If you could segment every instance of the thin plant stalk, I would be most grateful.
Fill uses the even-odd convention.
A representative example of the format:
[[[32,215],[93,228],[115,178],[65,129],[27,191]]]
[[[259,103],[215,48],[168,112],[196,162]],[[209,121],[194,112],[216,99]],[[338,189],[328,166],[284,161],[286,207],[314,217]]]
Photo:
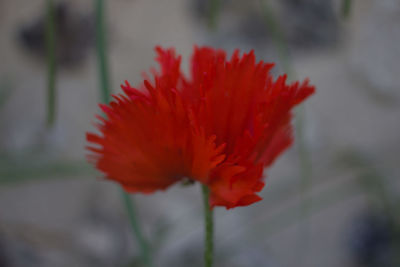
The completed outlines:
[[[273,11],[269,5],[265,0],[260,0],[261,7],[263,14],[264,21],[269,30],[271,34],[271,38],[276,50],[282,64],[282,67],[288,76],[293,78],[293,73],[290,60],[289,53],[289,49],[286,41],[284,37],[283,32],[277,20]]]
[[[304,106],[300,106],[296,111],[296,121],[295,119],[296,132],[297,148],[300,168],[301,186],[301,199],[300,220],[303,224],[300,224],[301,230],[301,247],[304,252],[310,248],[307,246],[310,236],[310,229],[308,219],[313,206],[312,199],[307,197],[307,192],[311,190],[312,184],[312,175],[313,171],[312,166],[309,149],[306,142],[305,133],[305,111]],[[304,257],[305,253],[300,253],[300,255]]]
[[[56,66],[56,57],[55,53],[56,43],[56,30],[55,19],[54,4],[53,0],[47,0],[46,9],[46,35],[45,33],[47,60],[47,115],[46,124],[48,128],[52,127],[54,125],[56,114]]]
[[[342,0],[341,8],[342,14],[342,15],[344,18],[348,18],[350,16],[352,5],[352,1],[350,0]]]
[[[304,107],[300,106],[297,110],[296,115],[296,138],[298,145],[298,153],[300,170],[301,188],[301,196],[302,208],[300,211],[300,218],[305,222],[301,225],[302,229],[301,247],[303,251],[307,250],[307,240],[309,236],[309,228],[306,219],[308,218],[312,205],[311,200],[306,197],[307,193],[312,185],[312,167],[309,149],[308,149],[304,135],[305,121]],[[288,46],[280,26],[273,11],[265,0],[260,0],[261,5],[264,15],[264,19],[267,26],[270,30],[272,39],[278,53],[278,55],[282,63],[283,69],[286,72],[289,79],[293,78],[295,75],[290,59]],[[300,253],[300,255],[305,255],[305,253]]]
[[[204,266],[207,267],[212,267],[213,265],[213,235],[214,230],[213,219],[213,211],[210,207],[209,200],[209,196],[210,194],[209,189],[206,185],[202,185],[202,191],[204,207],[205,229],[205,240],[204,261]]]
[[[221,5],[221,1],[219,0],[209,0],[209,6],[208,23],[208,27],[213,30],[215,30],[217,27],[217,22],[220,10]]]
[[[298,146],[298,152],[300,164],[300,174],[302,182],[302,192],[304,196],[311,185],[312,170],[312,166],[310,156],[307,145],[305,139],[304,133],[305,119],[304,108],[300,106],[297,110],[296,115],[296,134]],[[274,15],[272,10],[266,2],[265,0],[261,0],[261,5],[264,13],[264,17],[265,21],[271,32],[272,39],[278,51],[278,55],[282,62],[284,71],[287,73],[289,79],[296,75],[295,74],[292,68],[289,55],[287,43],[282,33],[282,31]],[[306,215],[308,209],[309,203],[304,203],[303,216],[307,216]]]
[[[96,22],[96,42],[98,63],[101,94],[102,102],[106,104],[110,102],[111,99],[110,94],[110,82],[108,66],[107,54],[106,31],[105,15],[104,0],[95,0]],[[144,237],[138,221],[133,201],[127,193],[121,188],[121,195],[133,232],[134,236],[141,250],[141,259],[143,264],[148,267],[152,266],[149,246]]]
[[[111,101],[110,92],[110,85],[108,65],[107,54],[106,56],[107,51],[107,47],[106,36],[104,6],[104,0],[96,0],[96,42],[98,65],[101,92],[102,102],[107,104]]]
[[[150,253],[150,249],[149,246],[142,233],[141,228],[138,222],[136,209],[134,203],[128,194],[126,193],[121,189],[121,195],[128,214],[129,221],[132,229],[134,233],[136,239],[141,249],[141,260],[144,265],[149,267],[152,266],[151,261]]]

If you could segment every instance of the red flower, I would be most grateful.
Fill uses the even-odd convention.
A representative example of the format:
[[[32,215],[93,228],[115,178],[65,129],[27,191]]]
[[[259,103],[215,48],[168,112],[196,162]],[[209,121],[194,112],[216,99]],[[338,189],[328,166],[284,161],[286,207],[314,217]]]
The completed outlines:
[[[285,74],[274,81],[269,73],[274,64],[255,61],[254,51],[240,57],[237,50],[228,61],[225,52],[207,47],[195,48],[191,68],[191,78],[187,79],[180,70],[181,56],[176,56],[173,49],[165,50],[157,46],[157,60],[161,67],[160,72],[153,71],[154,81],[145,80],[140,90],[134,88],[127,82],[122,87],[124,93],[114,97],[114,101],[107,105],[100,105],[108,118],[97,117],[101,123],[96,125],[102,134],[87,133],[87,140],[92,144],[87,148],[92,151],[89,158],[107,177],[120,183],[127,191],[148,193],[165,188],[186,177],[207,185],[211,189],[210,200],[212,206],[224,206],[228,208],[248,205],[262,199],[256,194],[263,188],[263,168],[271,165],[275,158],[292,144],[291,109],[314,92],[314,87],[309,85],[308,81],[287,85]]]

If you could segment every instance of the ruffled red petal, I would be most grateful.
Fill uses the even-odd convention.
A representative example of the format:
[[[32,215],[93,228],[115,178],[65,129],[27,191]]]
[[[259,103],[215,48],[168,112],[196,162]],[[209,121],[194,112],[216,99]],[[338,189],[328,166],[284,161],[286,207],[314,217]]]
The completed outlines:
[[[176,55],[173,49],[164,49],[157,47],[157,60],[161,67],[159,72],[153,70],[154,82],[144,81],[142,90],[135,89],[127,83],[121,87],[126,95],[114,96],[114,101],[101,107],[108,118],[99,118],[99,134],[87,133],[87,139],[90,144],[90,160],[111,179],[120,182],[127,191],[148,193],[160,189],[164,189],[186,176],[209,186],[211,192],[210,199],[212,206],[224,206],[228,208],[249,205],[262,199],[256,194],[264,187],[262,174],[264,167],[268,166],[292,144],[291,109],[312,94],[315,89],[306,82],[286,85],[286,76],[282,76],[274,81],[269,73],[274,64],[256,61],[253,51],[241,56],[236,50],[228,61],[224,50],[215,50],[209,47],[195,48],[192,60],[190,79],[185,78],[180,69],[180,57]]]
[[[92,144],[87,148],[93,152],[89,159],[95,163],[97,168],[106,174],[108,178],[117,181],[122,184],[127,191],[149,193],[155,190],[164,189],[184,177],[189,177],[207,183],[210,170],[224,160],[225,156],[221,154],[223,146],[215,146],[215,136],[206,136],[199,126],[194,124],[190,117],[191,111],[190,107],[175,89],[178,84],[179,70],[179,58],[175,58],[172,50],[165,50],[157,49],[162,69],[161,74],[157,75],[153,86],[148,80],[144,82],[146,92],[142,92],[130,86],[127,82],[122,87],[127,96],[122,95],[114,96],[114,101],[108,105],[100,105],[108,119],[101,119],[102,123],[98,126],[101,134],[87,133],[87,141]]]
[[[279,155],[292,144],[291,109],[314,92],[314,87],[309,85],[307,81],[303,83],[286,84],[286,76],[281,76],[274,82],[269,73],[274,64],[256,61],[253,51],[240,57],[239,51],[235,51],[229,61],[224,51],[205,47],[203,48],[196,48],[192,60],[192,79],[190,84],[184,88],[184,92],[193,104],[200,123],[204,127],[207,134],[213,134],[217,135],[216,144],[226,144],[226,160],[212,171],[209,185],[211,190],[211,202],[214,207],[220,205],[230,208],[250,204],[262,199],[255,194],[263,187],[262,178],[263,168],[270,165],[275,159]]]

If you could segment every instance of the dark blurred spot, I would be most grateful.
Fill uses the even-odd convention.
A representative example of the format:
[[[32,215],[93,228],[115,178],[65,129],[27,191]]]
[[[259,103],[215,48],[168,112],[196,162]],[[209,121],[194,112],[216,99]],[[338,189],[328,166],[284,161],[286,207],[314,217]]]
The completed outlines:
[[[396,248],[395,246],[397,237],[395,229],[393,224],[388,217],[383,214],[366,213],[355,220],[350,236],[350,247],[355,263],[359,266],[371,267],[392,266],[396,266],[393,257]]]
[[[62,66],[69,67],[74,67],[82,63],[87,56],[89,49],[94,45],[95,33],[94,17],[91,15],[82,15],[72,11],[70,5],[65,2],[61,2],[55,6],[56,52],[57,63]],[[46,27],[46,15],[42,14],[41,16],[35,19],[30,23],[21,27],[18,31],[20,41],[24,47],[32,53],[38,56],[44,60],[46,56],[46,41],[45,37]]]
[[[309,47],[307,46],[324,45],[335,42],[337,38],[337,17],[333,5],[332,0],[318,1],[320,0],[284,0],[282,1],[285,12],[285,16],[284,20],[287,25],[288,32],[287,35],[290,43],[294,43],[298,46]]]
[[[208,18],[209,14],[211,11],[212,5],[212,1],[215,1],[213,0],[194,0],[192,3],[192,7],[195,14],[198,18]],[[223,2],[228,2],[225,0],[218,0],[222,2],[222,4],[226,4]]]
[[[184,177],[181,183],[182,186],[190,186],[195,184],[195,181],[189,178],[185,177],[185,179]]]
[[[219,33],[225,36],[224,30],[228,30],[230,35],[235,35],[233,39],[238,38],[251,43],[253,46],[259,44],[268,44],[273,37],[273,31],[279,31],[279,35],[282,36],[289,45],[294,48],[312,48],[320,46],[327,46],[335,44],[338,39],[338,20],[332,0],[262,0],[271,12],[271,14],[266,14],[261,4],[257,5],[258,2],[223,0],[220,5],[219,13],[229,14],[226,16],[220,16],[221,22],[221,27]],[[210,10],[211,0],[192,0],[192,5],[195,18],[206,26],[206,19]],[[270,29],[266,22],[266,16],[274,15],[269,19],[273,21],[275,29]],[[223,27],[229,24],[229,30]],[[231,33],[232,28],[237,29]],[[227,20],[223,23],[222,24],[222,20]]]
[[[244,38],[253,42],[264,42],[269,39],[269,35],[270,33],[269,28],[265,26],[265,22],[263,16],[258,16],[255,12],[255,14],[247,16],[244,19],[240,25],[238,29],[241,33],[243,37]]]
[[[5,267],[11,266],[10,265],[8,261],[4,245],[3,246],[3,242],[1,238],[0,239],[0,266]]]

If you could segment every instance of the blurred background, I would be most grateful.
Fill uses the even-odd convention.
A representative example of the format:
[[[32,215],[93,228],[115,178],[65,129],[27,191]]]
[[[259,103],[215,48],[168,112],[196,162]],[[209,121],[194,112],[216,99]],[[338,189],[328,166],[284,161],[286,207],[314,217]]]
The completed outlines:
[[[97,104],[103,100],[107,88],[120,93],[119,85],[126,79],[133,84],[140,84],[142,72],[155,66],[154,45],[172,46],[183,55],[183,68],[187,69],[193,45],[209,45],[225,49],[230,53],[236,48],[246,51],[254,48],[257,59],[276,62],[273,75],[288,73],[292,80],[309,77],[318,92],[296,111],[296,143],[266,173],[267,184],[261,194],[264,200],[248,207],[227,210],[220,208],[215,209],[216,229],[216,266],[226,267],[343,266],[400,266],[400,210],[398,189],[400,142],[400,0],[181,0],[115,0],[111,1],[91,0],[47,1],[0,0],[0,267],[142,266],[140,248],[134,238],[118,185],[104,180],[85,160],[85,131],[93,130],[94,114],[99,113]],[[166,191],[147,196],[137,195],[132,197],[138,221],[149,246],[154,266],[202,266],[203,236],[203,212],[199,185],[184,187],[177,185]]]

